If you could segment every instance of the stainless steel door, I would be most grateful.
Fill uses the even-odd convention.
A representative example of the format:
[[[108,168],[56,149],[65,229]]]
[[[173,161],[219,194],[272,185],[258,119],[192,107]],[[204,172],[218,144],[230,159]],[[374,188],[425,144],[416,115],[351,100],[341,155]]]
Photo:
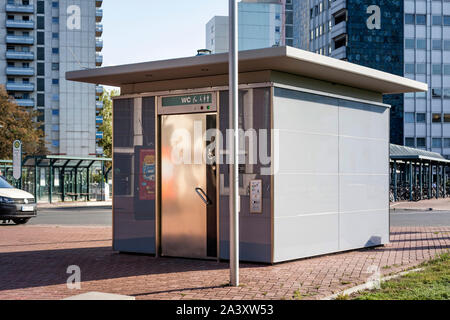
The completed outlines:
[[[207,196],[207,167],[203,157],[205,150],[205,142],[203,138],[203,134],[206,128],[206,114],[187,114],[183,115],[167,115],[161,116],[161,217],[161,246],[162,254],[167,256],[201,258],[207,257],[207,209],[209,200]]]

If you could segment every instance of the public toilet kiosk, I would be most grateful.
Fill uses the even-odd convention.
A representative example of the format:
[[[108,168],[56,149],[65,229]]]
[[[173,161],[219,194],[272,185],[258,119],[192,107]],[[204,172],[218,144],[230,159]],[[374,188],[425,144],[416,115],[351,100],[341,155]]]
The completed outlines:
[[[353,249],[382,245],[389,242],[389,122],[390,106],[383,103],[383,94],[427,91],[426,84],[324,56],[289,47],[288,46],[239,52],[239,119],[241,134],[239,173],[240,213],[240,260],[245,261],[273,263]],[[212,259],[229,259],[229,133],[228,54],[218,54],[70,72],[66,76],[68,80],[121,87],[121,94],[113,101],[113,249],[122,252],[154,254],[160,256]],[[68,86],[79,86],[83,84],[69,81]]]

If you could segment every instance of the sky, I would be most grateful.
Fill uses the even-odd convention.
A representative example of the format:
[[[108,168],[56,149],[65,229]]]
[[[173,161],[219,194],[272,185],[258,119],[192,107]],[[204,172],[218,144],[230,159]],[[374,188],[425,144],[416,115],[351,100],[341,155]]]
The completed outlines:
[[[114,0],[107,0],[102,2],[104,31],[102,37],[104,44],[102,53],[104,58],[103,66],[107,66],[190,56],[196,55],[198,49],[205,48],[205,25],[214,15],[228,15],[228,0],[128,0],[124,1]]]

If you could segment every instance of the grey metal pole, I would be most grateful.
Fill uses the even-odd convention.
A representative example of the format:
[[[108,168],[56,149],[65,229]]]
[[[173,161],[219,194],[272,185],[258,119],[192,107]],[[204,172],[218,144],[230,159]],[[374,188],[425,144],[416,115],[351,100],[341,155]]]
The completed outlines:
[[[230,126],[234,131],[234,138],[232,144],[232,159],[230,165],[230,201],[229,205],[230,209],[230,284],[233,286],[239,286],[239,196],[239,165],[238,161],[239,157],[239,138],[238,115],[238,25],[238,9],[237,0],[229,0],[229,97],[230,119]]]
[[[394,199],[395,203],[398,199],[397,194],[397,161],[394,161],[394,170],[393,177]]]

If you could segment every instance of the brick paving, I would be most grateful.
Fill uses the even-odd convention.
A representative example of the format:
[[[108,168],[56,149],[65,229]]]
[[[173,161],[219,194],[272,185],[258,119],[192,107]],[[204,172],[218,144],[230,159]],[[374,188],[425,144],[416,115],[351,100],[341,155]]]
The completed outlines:
[[[372,274],[373,266],[378,267],[383,275],[394,273],[407,269],[450,249],[450,227],[396,227],[391,229],[391,243],[383,247],[374,248],[323,256],[270,266],[254,264],[241,264],[241,286],[237,288],[226,287],[228,279],[228,264],[223,262],[168,258],[157,259],[151,256],[120,254],[113,252],[111,248],[111,228],[105,227],[2,226],[0,225],[0,300],[13,299],[59,299],[91,291],[129,295],[142,299],[289,299],[297,298],[306,299],[318,299],[365,282]],[[69,290],[66,285],[67,275],[66,270],[69,265],[78,265],[81,269],[81,290]]]

